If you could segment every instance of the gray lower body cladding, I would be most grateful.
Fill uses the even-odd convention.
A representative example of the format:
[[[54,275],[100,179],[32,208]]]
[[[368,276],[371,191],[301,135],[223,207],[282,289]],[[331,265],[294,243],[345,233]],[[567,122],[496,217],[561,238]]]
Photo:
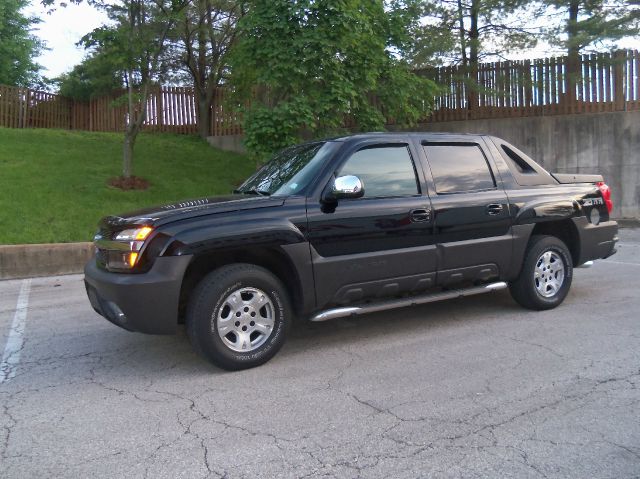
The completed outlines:
[[[584,216],[573,220],[577,228],[580,239],[580,257],[577,264],[582,264],[588,261],[598,259],[603,259],[613,255],[616,251],[615,247],[618,240],[618,226],[617,222],[613,221],[602,222],[597,225],[590,223]]]
[[[150,271],[142,274],[119,274],[105,271],[97,267],[95,260],[90,260],[85,267],[85,284],[88,296],[93,308],[101,315],[113,323],[127,330],[153,334],[172,334],[176,332],[179,300],[183,276],[193,256],[176,256],[174,257],[161,257],[156,259]]]

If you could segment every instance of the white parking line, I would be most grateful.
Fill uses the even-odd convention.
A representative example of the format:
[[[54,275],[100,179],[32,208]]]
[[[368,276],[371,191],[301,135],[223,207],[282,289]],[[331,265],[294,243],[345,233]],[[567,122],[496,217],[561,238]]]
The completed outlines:
[[[22,349],[24,345],[24,334],[28,307],[31,279],[25,279],[22,283],[19,293],[15,312],[14,316],[0,365],[0,384],[4,383],[15,376],[16,368],[19,362]]]

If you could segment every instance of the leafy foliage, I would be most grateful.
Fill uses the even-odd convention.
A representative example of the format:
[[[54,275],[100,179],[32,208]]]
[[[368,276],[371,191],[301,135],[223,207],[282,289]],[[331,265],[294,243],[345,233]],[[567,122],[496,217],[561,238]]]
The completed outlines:
[[[561,46],[570,54],[584,51],[594,47],[614,47],[617,41],[623,38],[637,36],[640,32],[640,2],[625,0],[572,0],[568,2],[556,0],[544,0],[544,4],[549,8],[549,16],[552,20],[559,17],[560,21],[545,29],[546,36],[552,45]]]
[[[477,104],[478,93],[482,87],[478,83],[478,64],[489,57],[500,57],[509,52],[521,50],[534,46],[539,36],[539,28],[532,26],[530,18],[535,11],[541,8],[540,4],[531,5],[527,0],[425,0],[420,3],[424,19],[422,23],[414,29],[415,42],[408,55],[413,65],[419,68],[423,68],[440,63],[462,65],[458,79],[466,84],[466,99],[469,108]]]
[[[123,89],[123,77],[120,64],[106,52],[99,50],[95,50],[86,57],[81,63],[77,65],[69,72],[62,75],[56,80],[59,85],[59,93],[64,96],[82,101],[87,101],[93,98],[109,95],[115,90]]]
[[[41,67],[34,60],[45,46],[31,31],[40,21],[39,19],[25,16],[21,11],[28,5],[28,0],[1,0],[0,5],[0,83],[15,86],[34,86],[39,84],[41,80],[39,73]]]
[[[169,32],[175,25],[181,11],[190,0],[120,0],[102,5],[113,23],[96,29],[83,39],[86,46],[95,48],[116,68],[122,72],[127,91],[126,98],[128,110],[125,130],[123,154],[123,178],[129,178],[132,174],[133,153],[136,140],[146,116],[145,105],[152,83],[161,79],[163,74],[161,56],[164,51]]]
[[[532,19],[540,14],[541,5],[525,0],[426,0],[421,2],[422,13],[425,22],[415,29],[415,44],[409,56],[416,67],[423,67],[439,63],[452,63],[467,66],[477,63],[488,57],[499,57],[509,52],[521,50],[534,46],[540,35],[539,27],[532,24]]]
[[[384,129],[385,112],[392,114],[398,124],[410,124],[416,121],[424,108],[423,101],[431,99],[435,84],[415,75],[398,54],[408,39],[405,4],[397,1],[389,4],[386,11],[383,2],[374,0],[358,1],[305,0],[294,2],[286,0],[254,0],[249,3],[247,15],[240,21],[240,41],[232,59],[233,80],[241,101],[249,103],[245,117],[246,144],[249,150],[261,157],[306,137],[314,137],[342,131],[345,117],[353,121],[355,130]]]
[[[582,75],[581,66],[579,55],[595,46],[613,48],[621,38],[637,36],[640,31],[640,5],[637,1],[615,0],[608,1],[600,0],[571,0],[567,2],[562,2],[558,0],[542,0],[547,9],[547,14],[554,25],[545,29],[545,33],[549,43],[555,46],[560,46],[567,51],[568,60],[566,73],[570,82],[573,86],[567,90],[565,99],[569,101],[580,100],[583,96],[580,88],[576,89],[575,85]]]
[[[180,81],[187,81],[193,85],[198,103],[198,117],[199,133],[203,138],[209,135],[211,123],[211,111],[210,106],[216,89],[224,82],[228,75],[228,55],[235,42],[237,34],[237,23],[244,13],[242,2],[234,0],[191,0],[180,13],[175,26],[169,33],[168,44],[162,58],[172,77]]]

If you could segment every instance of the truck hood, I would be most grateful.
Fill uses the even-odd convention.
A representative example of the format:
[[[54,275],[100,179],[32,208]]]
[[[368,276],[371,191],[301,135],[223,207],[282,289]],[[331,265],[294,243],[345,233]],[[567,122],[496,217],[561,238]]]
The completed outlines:
[[[183,201],[170,204],[142,209],[124,214],[104,217],[100,223],[100,227],[110,230],[120,230],[129,226],[146,225],[155,227],[180,220],[201,216],[222,213],[228,213],[243,210],[279,206],[284,203],[284,197],[270,197],[242,195],[236,195],[216,196]]]

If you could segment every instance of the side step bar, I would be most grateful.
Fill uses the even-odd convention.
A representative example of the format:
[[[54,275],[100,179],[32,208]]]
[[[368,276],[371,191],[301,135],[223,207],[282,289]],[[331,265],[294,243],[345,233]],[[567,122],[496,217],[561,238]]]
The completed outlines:
[[[508,285],[504,282],[496,282],[480,286],[463,289],[458,289],[407,298],[398,299],[358,306],[339,307],[323,311],[311,317],[310,321],[316,322],[325,321],[338,318],[365,314],[398,308],[423,304],[461,297],[475,295],[505,289]]]
[[[577,268],[589,268],[593,266],[594,262],[592,261],[588,261],[576,267]]]

